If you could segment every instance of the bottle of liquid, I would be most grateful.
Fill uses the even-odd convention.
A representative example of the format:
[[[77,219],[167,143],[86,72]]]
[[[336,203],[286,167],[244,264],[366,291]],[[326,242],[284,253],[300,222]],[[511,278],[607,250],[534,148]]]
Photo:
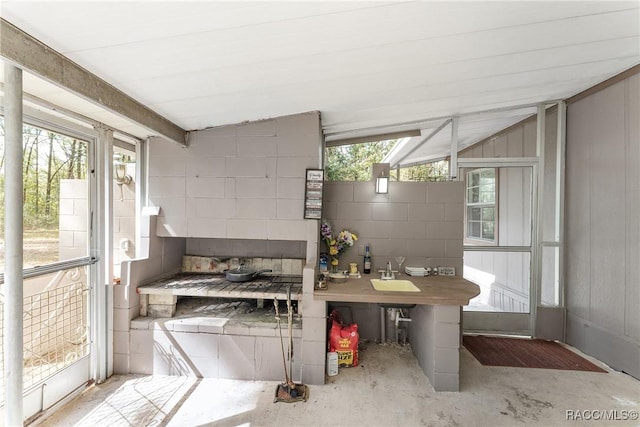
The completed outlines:
[[[371,258],[369,246],[367,243],[365,250],[364,261],[363,273],[366,274],[370,274],[371,272]]]
[[[328,271],[328,257],[326,253],[321,253],[319,259],[319,269],[321,273],[324,273]]]
[[[333,351],[335,352],[328,352],[327,355],[327,375],[330,376],[334,376],[338,374],[338,356],[337,352]]]

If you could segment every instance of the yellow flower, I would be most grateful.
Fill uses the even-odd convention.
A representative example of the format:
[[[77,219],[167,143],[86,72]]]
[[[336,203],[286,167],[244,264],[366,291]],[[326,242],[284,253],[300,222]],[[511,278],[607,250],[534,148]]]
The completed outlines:
[[[355,236],[357,235],[352,233],[352,237],[354,241],[358,240],[357,236]]]
[[[331,262],[331,263],[333,266],[337,266],[339,264],[339,260],[337,258],[333,258]]]
[[[336,247],[335,246],[331,246],[330,249],[330,255],[337,255],[338,253],[338,251]]]
[[[336,240],[334,239],[333,238],[330,242],[330,246],[335,246],[336,244]]]

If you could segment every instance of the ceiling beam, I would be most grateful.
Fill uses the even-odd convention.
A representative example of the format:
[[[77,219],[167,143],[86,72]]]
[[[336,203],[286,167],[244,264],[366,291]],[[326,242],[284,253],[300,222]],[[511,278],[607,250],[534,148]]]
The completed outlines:
[[[398,159],[391,163],[391,167],[394,168],[398,166],[404,166],[400,163],[413,153],[437,134],[449,124],[453,120],[450,118],[443,122],[440,126],[433,131],[425,138],[424,138],[419,142],[411,149],[406,153]]]
[[[186,131],[170,121],[69,59],[23,31],[4,19],[0,18],[0,55],[11,63],[70,91],[112,112],[141,125],[153,132],[182,145],[186,145]]]
[[[407,131],[388,133],[364,136],[350,138],[348,139],[327,141],[325,146],[330,147],[346,145],[351,145],[361,143],[374,142],[401,138],[415,136],[420,136],[420,130],[410,130],[412,131]]]
[[[341,141],[348,141],[352,139],[359,138],[362,134],[367,135],[402,134],[405,136],[411,136],[411,132],[417,131],[421,129],[430,128],[432,124],[451,119],[451,115],[444,116],[435,116],[421,119],[374,126],[368,126],[337,131],[331,131],[338,125],[327,125],[323,124],[323,130],[326,142]],[[505,112],[516,111],[521,109],[534,108],[531,114],[535,114],[535,110],[540,102],[535,103],[517,104],[480,110],[475,110],[464,112],[456,112],[455,116],[462,118],[489,116]],[[542,103],[555,105],[563,99],[548,99]]]

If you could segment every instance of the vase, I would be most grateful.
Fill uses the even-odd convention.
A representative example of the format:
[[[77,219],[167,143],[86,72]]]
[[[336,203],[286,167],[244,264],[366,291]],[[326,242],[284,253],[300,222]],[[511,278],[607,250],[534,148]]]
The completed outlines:
[[[331,265],[330,271],[332,274],[336,274],[339,272],[338,265],[338,259],[333,257],[332,256],[331,262],[332,260]]]

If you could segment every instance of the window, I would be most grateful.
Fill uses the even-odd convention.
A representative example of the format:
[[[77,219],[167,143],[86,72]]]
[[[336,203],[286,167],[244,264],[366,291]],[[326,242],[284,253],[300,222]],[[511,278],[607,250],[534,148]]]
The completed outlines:
[[[449,163],[447,159],[433,162],[415,165],[414,166],[402,167],[399,170],[399,175],[397,178],[398,181],[425,182],[430,182],[447,181],[449,178]],[[394,176],[395,169],[391,175]]]
[[[88,142],[47,129],[27,124],[23,124],[23,227],[23,269],[89,256],[89,211],[87,165]],[[5,268],[4,261],[4,156],[0,160],[0,273],[4,273]],[[0,155],[4,150],[4,121],[0,116]]]
[[[357,181],[364,182],[372,180],[372,165],[383,161],[400,140],[392,139],[326,147],[325,155],[325,180],[330,181]],[[447,159],[438,161],[395,168],[390,171],[390,178],[394,181],[426,182],[447,181],[449,167]]]
[[[496,173],[494,168],[482,168],[467,173],[466,190],[466,221],[467,225],[466,236],[469,239],[476,239],[488,242],[496,242]]]
[[[328,181],[371,181],[372,177],[372,164],[381,162],[392,148],[397,140],[384,140],[353,144],[327,147],[325,161],[325,179]]]

